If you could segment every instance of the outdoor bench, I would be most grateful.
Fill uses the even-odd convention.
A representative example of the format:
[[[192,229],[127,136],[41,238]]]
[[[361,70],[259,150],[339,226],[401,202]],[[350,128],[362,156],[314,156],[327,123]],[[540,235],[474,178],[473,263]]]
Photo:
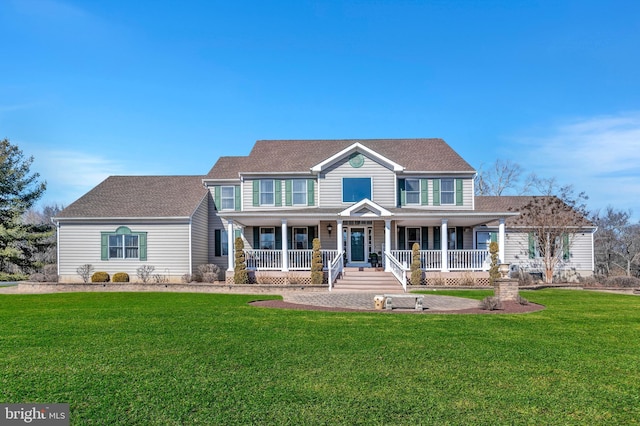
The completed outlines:
[[[385,302],[384,303],[385,309],[390,310],[394,309],[393,300],[396,299],[412,299],[415,303],[414,309],[419,311],[423,311],[423,303],[424,295],[416,294],[384,294],[384,298]]]

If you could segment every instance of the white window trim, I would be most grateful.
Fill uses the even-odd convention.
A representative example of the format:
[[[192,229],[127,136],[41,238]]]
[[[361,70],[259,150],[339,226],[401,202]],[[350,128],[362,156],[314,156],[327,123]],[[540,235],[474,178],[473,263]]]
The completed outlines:
[[[406,178],[405,181],[405,204],[408,205],[420,205],[422,200],[421,199],[421,179],[415,178]],[[407,183],[410,181],[416,181],[418,189],[415,191],[409,191],[407,188]],[[418,197],[416,202],[409,202],[409,193],[417,193]]]
[[[455,179],[453,178],[442,178],[440,181],[440,205],[455,205],[456,203],[456,186]],[[450,191],[446,191],[443,189],[445,180],[446,181],[451,181],[452,183],[452,190]],[[444,202],[444,196],[443,196],[445,193],[450,194],[448,193],[452,194],[452,202]]]
[[[307,179],[293,179],[291,186],[291,197],[292,205],[297,206],[308,206],[308,194]],[[304,198],[304,202],[296,203],[296,194],[303,194]],[[303,189],[300,191],[296,191],[295,188],[296,182],[301,183]]]
[[[221,210],[235,210],[235,186],[221,186],[220,192]],[[230,207],[224,207],[224,202],[225,198],[227,200],[231,199],[232,201],[232,206]],[[230,197],[226,197],[224,196],[224,192],[225,188],[227,189],[231,189],[231,192],[232,196]]]
[[[276,194],[275,187],[275,180],[273,179],[262,179],[260,180],[259,189],[259,205],[262,206],[275,206],[275,198]],[[262,186],[263,182],[271,182],[272,184],[272,191],[270,192],[263,192],[263,188]],[[268,193],[272,194],[273,203],[263,203],[263,194],[270,194]]]

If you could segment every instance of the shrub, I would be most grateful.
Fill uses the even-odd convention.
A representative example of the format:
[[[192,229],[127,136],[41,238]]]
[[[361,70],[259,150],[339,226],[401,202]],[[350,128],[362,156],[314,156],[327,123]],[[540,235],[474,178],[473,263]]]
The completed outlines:
[[[195,275],[189,274],[183,274],[181,277],[181,282],[184,283],[190,283],[196,281],[195,279]]]
[[[267,274],[266,272],[262,271],[256,271],[255,277],[257,285],[258,284],[272,284],[272,277]]]
[[[516,299],[516,302],[521,305],[525,306],[529,304],[529,301],[525,298],[524,298],[520,295],[518,295]]]
[[[512,278],[516,278],[518,280],[519,286],[525,286],[532,285],[533,283],[533,278],[531,274],[521,269],[520,269],[516,272],[512,272]]]
[[[423,272],[421,268],[420,251],[420,247],[418,243],[414,243],[412,247],[412,261],[410,267],[411,274],[410,279],[412,285],[418,285],[422,284],[422,278]]]
[[[129,276],[127,273],[123,272],[117,272],[119,273],[115,273],[112,278],[112,282],[129,282]]]
[[[41,273],[34,273],[29,276],[29,280],[31,281],[38,282],[45,282],[46,280],[45,275]]]
[[[109,282],[110,278],[109,274],[106,272],[99,271],[94,273],[91,277],[91,282],[99,282],[97,283],[105,282]]]
[[[216,282],[219,278],[220,273],[220,269],[218,265],[214,264],[202,264],[197,266],[198,274],[202,281],[208,283],[212,283]]]
[[[248,273],[246,269],[246,261],[244,251],[244,243],[241,237],[237,237],[235,240],[235,253],[234,276],[234,284],[249,284],[249,278]]]
[[[79,266],[76,270],[77,274],[80,275],[83,280],[84,283],[88,283],[90,281],[94,268],[91,264],[85,264],[81,266]]]
[[[322,256],[320,251],[321,247],[320,241],[318,238],[314,238],[313,241],[312,251],[311,270],[311,283],[315,285],[323,284],[324,279],[323,266]]]
[[[17,273],[12,273],[0,272],[0,281],[4,282],[7,281],[21,281],[29,279],[29,276],[25,274]]]
[[[495,296],[486,296],[480,303],[480,308],[484,310],[491,310],[491,311],[495,310],[502,309],[502,305],[499,299]]]
[[[604,282],[605,287],[615,287],[632,288],[636,288],[636,287],[640,288],[640,279],[638,278],[626,276],[617,276],[613,277],[608,277]]]
[[[45,281],[48,282],[57,282],[58,280],[57,265],[54,264],[44,265],[44,271]]]
[[[476,282],[476,281],[474,276],[472,272],[466,271],[461,274],[460,281],[461,285],[466,286],[475,286]]]
[[[297,271],[289,271],[287,275],[287,282],[290,284],[303,284],[304,282],[304,275]]]
[[[150,265],[144,265],[137,268],[136,272],[138,277],[143,283],[147,283],[151,277],[151,273],[155,270],[155,267]]]
[[[159,284],[168,283],[169,281],[168,277],[160,274],[155,274],[154,276],[153,274],[153,279],[154,283]]]
[[[498,257],[499,246],[497,242],[494,241],[490,243],[489,248],[491,262],[490,263],[489,278],[491,287],[495,284],[496,279],[500,278],[500,275],[498,267],[499,258]]]

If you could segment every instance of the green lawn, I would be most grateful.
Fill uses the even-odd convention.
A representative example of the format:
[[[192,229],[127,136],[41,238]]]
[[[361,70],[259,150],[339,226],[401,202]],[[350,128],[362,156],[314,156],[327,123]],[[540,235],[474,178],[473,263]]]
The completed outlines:
[[[432,315],[290,311],[251,307],[246,304],[256,296],[152,293],[84,293],[43,295],[0,295],[0,402],[70,402],[72,424],[178,425],[215,424],[639,424],[640,420],[640,297],[575,291],[548,290],[522,293],[529,300],[546,305],[545,311],[516,315]],[[486,293],[445,292],[482,298]]]

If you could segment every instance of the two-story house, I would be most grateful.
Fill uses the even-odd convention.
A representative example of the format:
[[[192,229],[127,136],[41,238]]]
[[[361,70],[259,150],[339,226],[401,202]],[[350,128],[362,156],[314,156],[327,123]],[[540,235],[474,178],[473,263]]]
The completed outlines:
[[[309,271],[311,262],[311,243],[319,237],[330,286],[344,265],[365,267],[377,262],[399,277],[411,262],[411,248],[415,242],[420,246],[421,266],[427,272],[487,271],[488,265],[488,246],[491,241],[499,242],[501,260],[533,271],[540,266],[525,234],[511,225],[526,197],[474,197],[475,170],[442,139],[377,139],[370,140],[258,140],[248,156],[221,157],[206,176],[110,177],[65,210],[56,218],[59,242],[59,274],[62,281],[78,280],[75,268],[86,263],[111,273],[126,272],[135,277],[136,268],[143,264],[155,266],[155,272],[177,279],[184,274],[192,274],[200,263],[215,263],[227,272],[227,279],[233,278],[235,237],[243,237],[248,269],[283,277],[292,271]],[[585,227],[575,240],[562,268],[584,276],[593,272],[593,227]]]

